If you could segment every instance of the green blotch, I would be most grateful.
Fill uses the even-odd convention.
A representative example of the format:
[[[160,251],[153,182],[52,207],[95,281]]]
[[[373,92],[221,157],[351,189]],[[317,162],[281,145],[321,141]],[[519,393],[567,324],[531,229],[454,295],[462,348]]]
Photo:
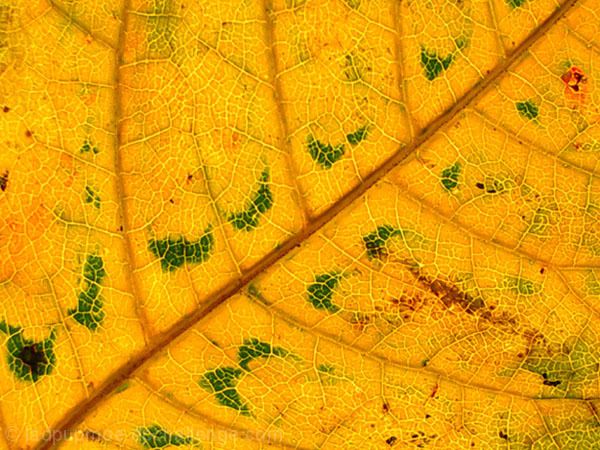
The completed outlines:
[[[563,425],[558,429],[553,429],[550,434],[547,434],[540,439],[536,439],[534,445],[525,448],[535,450],[592,450],[597,449],[600,441],[600,427],[597,420],[578,420],[574,418],[570,422]]]
[[[103,260],[100,256],[92,255],[88,255],[85,264],[84,262],[83,290],[79,293],[78,298],[79,299],[77,308],[68,310],[68,314],[72,316],[76,321],[85,326],[93,332],[102,324],[105,314],[102,309],[103,305],[103,298],[100,294],[101,288],[101,284],[106,275],[104,268]]]
[[[539,291],[539,287],[535,283],[530,280],[524,278],[516,277],[505,277],[505,286],[517,293],[524,295],[533,295]]]
[[[345,153],[345,148],[344,144],[340,144],[334,147],[324,144],[317,140],[311,135],[308,137],[308,147],[309,153],[313,159],[323,169],[330,169],[336,161],[338,161]]]
[[[443,188],[449,192],[458,186],[458,180],[461,169],[461,164],[457,162],[452,166],[443,170],[441,176],[441,181]]]
[[[401,238],[405,247],[411,249],[424,248],[427,244],[426,239],[420,234],[412,230],[399,229],[386,224],[378,227],[376,231],[370,233],[363,237],[363,242],[365,246],[368,259],[381,259],[388,255],[387,245],[390,238],[396,237]]]
[[[191,264],[196,264],[204,262],[209,259],[212,250],[214,245],[214,239],[209,227],[201,238],[195,242],[191,242],[183,237],[170,237],[158,240],[156,239],[150,239],[148,249],[156,257],[160,259],[161,266],[164,272],[174,271],[182,266],[186,263]]]
[[[246,402],[243,402],[236,388],[238,378],[243,373],[242,369],[225,366],[206,373],[201,378],[199,383],[202,388],[207,390],[215,395],[217,401],[220,405],[234,409],[244,415],[251,415],[250,410]]]
[[[335,313],[341,309],[332,303],[332,299],[333,291],[338,284],[340,277],[340,275],[334,272],[332,273],[323,274],[315,276],[315,282],[309,285],[308,290],[308,301],[317,309],[324,309],[331,313]]]
[[[91,152],[95,154],[99,154],[99,149],[94,145],[92,144],[90,140],[86,139],[79,151],[79,153],[86,153]]]
[[[331,365],[327,364],[319,364],[317,367],[317,369],[320,373],[329,375],[333,375],[335,371],[335,367]]]
[[[249,231],[257,227],[260,215],[263,214],[273,206],[273,196],[267,183],[269,180],[269,173],[266,168],[261,175],[259,188],[254,194],[250,202],[245,211],[231,214],[228,219],[236,229],[240,230]]]
[[[88,203],[93,203],[93,206],[99,209],[101,200],[99,196],[91,187],[87,186],[85,188],[85,202]]]
[[[26,382],[36,382],[44,376],[50,374],[54,367],[56,360],[55,354],[53,349],[56,332],[52,330],[50,337],[40,342],[27,339],[23,337],[23,330],[19,327],[8,326],[3,320],[0,324],[0,331],[5,333],[10,336],[7,341],[7,360],[9,368],[14,375],[19,381]]]
[[[126,390],[130,387],[130,385],[129,380],[118,387],[115,391],[115,393],[120,393]]]
[[[358,144],[366,138],[368,131],[368,127],[369,126],[365,125],[354,132],[346,135],[346,137],[349,143],[354,146],[358,145]]]
[[[367,257],[370,259],[374,258],[379,259],[388,254],[387,253],[386,248],[387,242],[392,236],[396,236],[400,234],[400,230],[396,229],[389,225],[378,226],[376,231],[363,237],[363,241],[367,250]]]
[[[139,441],[145,448],[151,449],[162,448],[170,446],[177,446],[194,444],[199,442],[191,438],[169,433],[163,428],[160,426],[155,424],[148,427],[142,427],[138,429]]]
[[[148,31],[147,37],[149,54],[154,57],[169,57],[177,48],[175,33],[180,18],[176,15],[177,10],[172,0],[154,0],[154,7],[148,13],[147,23]]]
[[[360,6],[362,0],[345,0],[349,7],[353,9],[358,9]]]
[[[448,69],[453,60],[453,55],[451,54],[445,58],[441,58],[436,52],[431,52],[422,47],[421,50],[421,64],[424,70],[425,76],[429,81],[433,81],[437,77],[439,76],[442,71]]]
[[[525,102],[516,102],[516,108],[520,115],[528,119],[533,119],[537,117],[539,113],[539,107],[529,100]]]
[[[561,394],[566,398],[582,398],[585,386],[591,386],[598,381],[600,356],[597,350],[580,337],[572,336],[562,344],[546,344],[536,343],[520,368],[538,374],[542,377],[542,384]]]
[[[255,338],[244,340],[244,344],[238,348],[238,355],[239,365],[248,372],[250,370],[248,364],[256,358],[268,358],[274,355],[276,356],[285,357],[290,353],[281,347],[274,347],[267,343],[261,341]]]
[[[510,8],[513,9],[520,7],[525,4],[526,0],[507,0],[507,3]]]

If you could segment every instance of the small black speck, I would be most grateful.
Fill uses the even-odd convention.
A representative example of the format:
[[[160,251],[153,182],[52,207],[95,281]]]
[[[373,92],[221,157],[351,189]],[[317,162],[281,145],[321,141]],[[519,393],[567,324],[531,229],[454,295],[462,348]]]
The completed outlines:
[[[397,441],[397,437],[395,436],[390,436],[386,441],[386,442],[388,445],[393,446],[396,441]]]
[[[479,182],[475,184],[475,186],[480,189],[484,189],[484,184]]]
[[[32,136],[32,132],[29,130],[28,129],[25,133],[26,137],[30,137]]]
[[[10,108],[8,106],[4,106],[3,108],[3,112],[6,113],[10,111]]]
[[[540,273],[543,274],[545,273],[545,268],[542,267],[540,270]]]
[[[431,418],[431,415],[430,414],[426,414],[425,417],[426,419]]]
[[[500,430],[499,433],[499,437],[503,439],[508,440],[508,435],[502,430]]]

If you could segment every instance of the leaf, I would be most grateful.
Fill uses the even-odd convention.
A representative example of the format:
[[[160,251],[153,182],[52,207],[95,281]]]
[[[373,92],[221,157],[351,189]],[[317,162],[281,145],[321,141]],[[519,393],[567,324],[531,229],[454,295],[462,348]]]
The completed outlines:
[[[547,0],[80,0],[0,0],[0,303],[0,448],[299,448],[594,449],[599,441],[600,164],[600,1],[584,0],[557,3]]]

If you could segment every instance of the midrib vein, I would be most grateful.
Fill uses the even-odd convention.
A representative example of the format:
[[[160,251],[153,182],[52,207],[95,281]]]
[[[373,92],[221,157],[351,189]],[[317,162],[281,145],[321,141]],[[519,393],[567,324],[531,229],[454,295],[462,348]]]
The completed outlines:
[[[563,16],[577,4],[580,0],[570,0],[557,9],[530,35],[508,55],[506,60],[490,71],[488,75],[447,110],[423,129],[408,146],[400,149],[379,167],[365,178],[363,183],[353,188],[331,206],[327,211],[316,217],[299,233],[282,244],[279,249],[271,251],[253,266],[234,283],[207,298],[205,307],[182,317],[169,329],[153,337],[153,341],[115,371],[86,399],[72,408],[53,429],[57,435],[65,437],[92,412],[101,404],[102,400],[167,347],[177,341],[188,330],[197,324],[233,295],[241,291],[250,281],[273,265],[316,232],[329,223],[397,165],[416,150],[462,110],[482,97],[507,70]],[[123,190],[119,153],[121,108],[120,103],[120,81],[119,65],[115,69],[116,90],[115,95],[117,101],[115,119],[119,120],[115,161],[118,175],[117,189]],[[117,60],[119,64],[123,51],[129,2],[126,0],[122,13],[123,20],[119,34]],[[124,227],[125,242],[130,265],[134,262],[132,247]],[[36,448],[45,449],[60,445],[57,441],[41,440]],[[123,194],[120,198],[122,215],[127,212]],[[135,296],[137,290],[132,283],[132,290]],[[43,436],[56,436],[51,431]],[[123,216],[123,225],[127,223]]]

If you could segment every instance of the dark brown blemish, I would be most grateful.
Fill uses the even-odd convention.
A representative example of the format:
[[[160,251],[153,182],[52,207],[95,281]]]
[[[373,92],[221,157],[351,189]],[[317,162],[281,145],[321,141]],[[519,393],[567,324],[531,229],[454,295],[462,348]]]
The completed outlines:
[[[4,192],[6,189],[8,184],[8,180],[9,172],[7,169],[0,177],[0,189]]]
[[[502,430],[500,430],[499,433],[499,437],[503,439],[508,440],[508,435]]]
[[[4,106],[3,108],[3,112],[6,113],[7,113],[11,110],[10,109],[8,106]]]
[[[386,442],[389,446],[393,446],[396,441],[397,441],[397,437],[395,436],[390,436],[386,441]]]
[[[382,408],[384,413],[390,412],[389,411],[390,407],[389,406],[386,402],[384,402]]]
[[[26,130],[25,135],[26,137],[31,138],[32,136],[32,132],[30,130]]]

